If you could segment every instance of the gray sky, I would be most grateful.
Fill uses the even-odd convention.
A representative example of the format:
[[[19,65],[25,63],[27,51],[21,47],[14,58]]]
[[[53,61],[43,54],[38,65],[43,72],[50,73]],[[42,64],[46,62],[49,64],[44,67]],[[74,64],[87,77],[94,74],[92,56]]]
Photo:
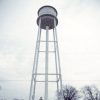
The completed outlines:
[[[46,5],[50,5],[55,7],[58,11],[58,16],[59,24],[57,27],[58,34],[61,63],[62,74],[63,80],[63,84],[72,84],[72,85],[77,87],[81,87],[87,84],[94,84],[98,87],[100,88],[100,54],[100,1],[98,0],[0,0],[0,84],[2,87],[2,91],[0,91],[0,95],[3,97],[6,97],[10,100],[15,97],[20,98],[25,98],[25,100],[28,98],[29,88],[32,69],[36,39],[37,35],[37,27],[38,29],[36,22],[37,16],[37,12],[40,7]],[[17,81],[20,80],[22,81]]]

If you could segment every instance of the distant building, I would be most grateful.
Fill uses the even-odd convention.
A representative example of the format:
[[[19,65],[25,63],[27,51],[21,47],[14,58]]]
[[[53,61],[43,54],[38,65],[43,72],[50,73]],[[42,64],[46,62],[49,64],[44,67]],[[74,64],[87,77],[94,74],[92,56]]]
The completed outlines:
[[[23,100],[25,99],[21,99],[15,98],[12,100]]]
[[[8,100],[5,98],[0,98],[0,100]]]

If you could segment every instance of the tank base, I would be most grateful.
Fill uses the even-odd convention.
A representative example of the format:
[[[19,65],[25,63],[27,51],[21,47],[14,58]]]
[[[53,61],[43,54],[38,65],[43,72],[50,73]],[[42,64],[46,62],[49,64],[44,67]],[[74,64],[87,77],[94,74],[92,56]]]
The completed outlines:
[[[42,29],[46,29],[46,26],[48,26],[50,31],[50,29],[54,29],[55,25],[54,27],[54,20],[55,18],[56,27],[58,23],[58,19],[55,17],[51,15],[41,15],[43,16],[39,16],[37,20],[37,23],[39,27],[39,22],[41,19],[41,23],[40,28]]]

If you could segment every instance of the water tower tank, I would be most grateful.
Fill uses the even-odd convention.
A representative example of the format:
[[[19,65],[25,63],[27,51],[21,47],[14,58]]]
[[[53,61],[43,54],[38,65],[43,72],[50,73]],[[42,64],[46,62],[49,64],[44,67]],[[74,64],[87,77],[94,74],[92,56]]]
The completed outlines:
[[[56,25],[58,24],[57,14],[57,10],[53,7],[51,6],[44,6],[42,7],[38,10],[38,17],[37,22],[38,26],[40,21],[41,24],[40,26],[42,29],[46,29],[46,25],[47,27],[48,25],[49,29],[53,29],[55,25],[54,24],[54,20]]]

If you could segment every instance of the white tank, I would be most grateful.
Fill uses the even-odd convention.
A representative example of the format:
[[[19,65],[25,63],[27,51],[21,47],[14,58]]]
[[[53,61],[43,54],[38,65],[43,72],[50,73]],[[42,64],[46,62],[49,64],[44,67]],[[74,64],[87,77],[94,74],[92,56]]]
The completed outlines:
[[[44,6],[40,8],[38,12],[38,15],[41,16],[47,14],[48,14],[52,15],[56,17],[57,15],[57,11],[54,7],[48,6]]]

